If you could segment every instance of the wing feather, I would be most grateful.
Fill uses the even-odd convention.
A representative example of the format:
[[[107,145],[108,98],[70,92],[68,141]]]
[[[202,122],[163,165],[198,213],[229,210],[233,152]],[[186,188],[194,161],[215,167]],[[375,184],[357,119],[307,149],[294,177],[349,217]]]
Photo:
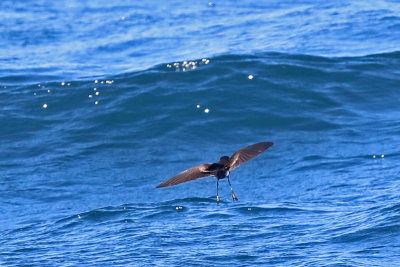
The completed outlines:
[[[186,170],[171,178],[158,185],[157,188],[171,186],[190,181],[200,178],[205,177],[211,176],[211,172],[207,171],[208,167],[212,164],[210,163],[206,163],[208,164],[202,164],[191,168]]]
[[[231,156],[230,161],[230,167],[229,169],[230,171],[234,169],[240,165],[246,162],[262,153],[267,149],[273,145],[273,143],[271,142],[260,142],[262,143],[257,143],[241,149],[236,152]]]

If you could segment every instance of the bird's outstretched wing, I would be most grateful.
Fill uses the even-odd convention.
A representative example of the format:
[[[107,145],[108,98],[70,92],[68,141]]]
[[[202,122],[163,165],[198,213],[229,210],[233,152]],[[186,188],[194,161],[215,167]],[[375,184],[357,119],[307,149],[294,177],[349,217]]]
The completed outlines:
[[[229,171],[233,170],[234,169],[243,163],[244,163],[257,156],[273,145],[273,143],[271,142],[260,142],[262,143],[257,143],[241,149],[236,152],[231,156],[230,161],[230,166]]]
[[[200,178],[205,177],[211,176],[211,172],[207,171],[208,167],[213,164],[209,163],[206,163],[208,164],[202,164],[191,168],[186,170],[171,178],[158,185],[157,188],[171,186],[186,182]]]

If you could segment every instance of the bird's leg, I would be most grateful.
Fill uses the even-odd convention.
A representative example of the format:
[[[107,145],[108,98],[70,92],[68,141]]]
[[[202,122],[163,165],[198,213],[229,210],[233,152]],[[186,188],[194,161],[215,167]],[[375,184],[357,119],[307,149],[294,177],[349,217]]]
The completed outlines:
[[[219,204],[220,200],[219,193],[218,192],[219,184],[219,180],[217,177],[217,197],[216,195],[217,200],[217,204]]]
[[[229,177],[230,176],[227,176],[228,180],[228,182],[230,186],[231,191],[233,200],[238,200],[238,199],[235,194],[232,187]]]

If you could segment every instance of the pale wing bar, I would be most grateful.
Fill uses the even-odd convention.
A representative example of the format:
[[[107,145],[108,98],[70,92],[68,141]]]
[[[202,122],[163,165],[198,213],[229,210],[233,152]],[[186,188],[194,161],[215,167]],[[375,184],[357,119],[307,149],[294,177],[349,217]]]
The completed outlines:
[[[171,186],[190,181],[200,178],[205,177],[211,176],[211,173],[207,171],[208,167],[212,164],[210,163],[206,163],[208,164],[202,164],[186,170],[171,178],[158,185],[157,188]]]
[[[260,143],[254,144],[239,150],[239,151],[235,152],[230,159],[230,166],[229,170],[231,171],[240,165],[244,163],[257,156],[273,145],[273,143],[271,142],[262,142]]]

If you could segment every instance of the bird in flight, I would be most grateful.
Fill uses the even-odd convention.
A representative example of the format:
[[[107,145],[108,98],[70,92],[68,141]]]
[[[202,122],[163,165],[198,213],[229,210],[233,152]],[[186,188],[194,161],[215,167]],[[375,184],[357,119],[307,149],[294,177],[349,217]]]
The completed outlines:
[[[233,190],[229,177],[231,171],[240,165],[246,162],[262,153],[274,144],[271,142],[261,142],[243,148],[235,152],[231,157],[227,156],[222,156],[218,163],[208,163],[199,165],[188,169],[165,181],[158,185],[157,188],[166,187],[171,186],[201,178],[205,177],[214,176],[217,178],[217,203],[219,203],[220,199],[218,191],[219,184],[219,180],[224,178],[228,178],[228,182],[230,186],[231,191],[233,200],[238,200]]]

